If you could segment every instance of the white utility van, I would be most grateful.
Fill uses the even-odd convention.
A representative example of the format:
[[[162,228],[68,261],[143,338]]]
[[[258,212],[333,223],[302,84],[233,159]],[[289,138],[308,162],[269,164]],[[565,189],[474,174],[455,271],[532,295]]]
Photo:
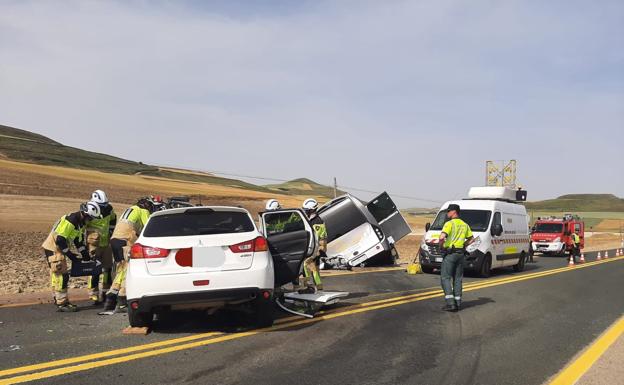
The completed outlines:
[[[516,271],[523,271],[530,248],[530,237],[527,212],[524,206],[517,202],[526,200],[526,190],[515,190],[504,187],[472,187],[469,192],[469,198],[460,200],[446,202],[441,208],[432,224],[426,224],[426,232],[421,243],[419,254],[422,268],[425,273],[430,273],[441,267],[443,256],[439,243],[439,239],[442,228],[447,219],[447,209],[450,204],[456,204],[460,206],[460,218],[469,225],[475,238],[475,242],[467,247],[464,269],[475,271],[484,277],[490,276],[490,270],[510,266]]]

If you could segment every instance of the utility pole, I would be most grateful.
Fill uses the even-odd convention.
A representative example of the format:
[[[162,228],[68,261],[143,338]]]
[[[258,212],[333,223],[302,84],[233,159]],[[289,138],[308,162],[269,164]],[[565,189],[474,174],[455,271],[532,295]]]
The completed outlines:
[[[334,198],[338,197],[337,196],[337,180],[335,176],[333,179],[334,184],[333,182],[334,194]]]

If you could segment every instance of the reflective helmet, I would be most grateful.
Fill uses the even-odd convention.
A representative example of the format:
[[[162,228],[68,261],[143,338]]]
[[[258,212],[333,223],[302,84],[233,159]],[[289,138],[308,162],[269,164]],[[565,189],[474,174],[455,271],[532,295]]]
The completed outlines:
[[[271,199],[266,202],[265,209],[267,211],[272,211],[281,209],[281,206],[277,199]]]
[[[308,211],[313,211],[317,209],[318,209],[319,204],[318,203],[314,198],[309,198],[305,200],[302,205],[303,210]]]
[[[109,201],[106,194],[103,190],[95,190],[91,195],[91,201],[95,202],[99,204],[105,204],[109,202]]]
[[[82,203],[80,206],[80,211],[82,212],[92,219],[99,218],[101,218],[101,212],[99,204],[96,202],[90,201],[88,202]]]

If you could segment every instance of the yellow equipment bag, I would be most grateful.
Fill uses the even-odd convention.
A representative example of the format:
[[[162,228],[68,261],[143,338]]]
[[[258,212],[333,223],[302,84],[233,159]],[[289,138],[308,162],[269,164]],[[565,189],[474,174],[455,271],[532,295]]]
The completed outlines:
[[[414,275],[422,273],[422,269],[420,263],[418,262],[419,260],[419,253],[418,253],[412,262],[408,264],[407,269],[407,273],[410,275]]]

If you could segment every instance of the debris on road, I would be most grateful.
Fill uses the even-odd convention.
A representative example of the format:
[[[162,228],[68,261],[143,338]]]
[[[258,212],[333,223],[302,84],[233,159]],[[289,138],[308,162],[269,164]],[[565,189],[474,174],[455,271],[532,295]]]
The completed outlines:
[[[19,350],[21,349],[21,346],[19,345],[10,345],[9,347],[1,350],[3,352],[9,352]]]

